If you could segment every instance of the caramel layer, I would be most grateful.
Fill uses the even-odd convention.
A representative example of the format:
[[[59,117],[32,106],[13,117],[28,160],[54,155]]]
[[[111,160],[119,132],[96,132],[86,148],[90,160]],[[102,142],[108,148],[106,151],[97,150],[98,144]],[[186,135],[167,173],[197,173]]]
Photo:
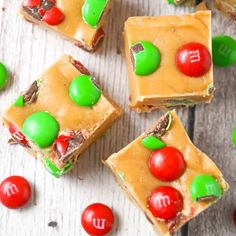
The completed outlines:
[[[5,122],[7,125],[12,124],[21,130],[23,123],[28,116],[35,112],[42,111],[47,111],[53,115],[60,124],[60,130],[86,130],[86,138],[84,143],[76,152],[77,156],[81,154],[89,145],[105,132],[105,131],[122,113],[122,109],[108,96],[103,93],[98,103],[91,107],[82,107],[75,104],[69,96],[69,85],[73,78],[81,74],[72,63],[73,59],[69,56],[65,56],[42,74],[39,78],[40,84],[38,96],[36,102],[21,107],[17,107],[13,105],[5,112],[4,117]],[[33,145],[32,147],[36,155],[40,158],[50,155],[50,157],[57,166],[61,168],[66,164],[60,162],[55,157],[55,153],[50,153],[48,149],[40,149]]]
[[[88,25],[83,21],[82,16],[81,10],[85,0],[61,0],[56,3],[57,7],[62,11],[65,16],[64,21],[58,25],[54,26],[51,26],[35,19],[30,15],[29,15],[22,7],[20,11],[21,15],[28,20],[40,25],[58,32],[68,39],[73,41],[76,45],[84,47],[87,50],[92,51],[94,48],[94,43],[95,37],[99,28],[104,28],[106,16],[110,9],[111,5],[111,1],[109,1],[107,6],[100,21],[98,28],[93,28]]]
[[[177,51],[182,45],[192,42],[197,42],[206,46],[210,52],[212,51],[211,40],[211,15],[210,11],[200,11],[196,13],[182,16],[139,17],[132,17],[127,20],[125,24],[124,34],[125,46],[125,54],[128,72],[129,85],[131,98],[130,107],[142,111],[142,105],[150,105],[159,106],[159,103],[165,99],[184,99],[187,97],[197,103],[200,102],[210,102],[214,94],[207,94],[208,87],[213,85],[213,68],[212,65],[208,73],[200,77],[190,77],[183,74],[177,69],[175,60]],[[142,40],[151,42],[158,47],[161,53],[161,63],[159,68],[154,73],[147,76],[137,76],[133,71],[129,48],[131,44]]]
[[[181,215],[179,223],[174,227],[175,231],[192,218],[193,218],[214,203],[214,201],[202,202],[193,202],[189,192],[192,181],[196,175],[207,174],[216,178],[224,191],[228,190],[228,185],[223,178],[222,174],[216,165],[209,157],[194,146],[187,135],[181,122],[175,112],[171,112],[173,120],[169,129],[161,138],[164,143],[168,146],[172,146],[181,151],[185,159],[186,165],[187,167],[185,172],[178,180],[170,182],[164,182],[160,181],[151,174],[148,166],[148,162],[151,151],[144,147],[141,143],[142,138],[146,136],[146,133],[143,134],[119,152],[114,154],[105,163],[110,167],[116,177],[123,188],[137,204],[148,217],[161,234],[166,236],[171,233],[167,223],[157,220],[149,210],[147,205],[149,196],[153,190],[159,186],[166,185],[170,185],[177,189],[182,193],[184,200],[184,208]]]

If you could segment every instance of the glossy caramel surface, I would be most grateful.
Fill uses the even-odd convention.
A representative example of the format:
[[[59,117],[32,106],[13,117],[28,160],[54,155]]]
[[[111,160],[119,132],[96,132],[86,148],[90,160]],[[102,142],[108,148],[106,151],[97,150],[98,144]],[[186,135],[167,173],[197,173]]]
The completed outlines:
[[[13,105],[8,108],[4,115],[4,119],[7,125],[10,123],[17,127],[20,131],[26,118],[34,112],[46,111],[53,115],[59,123],[60,127],[60,130],[86,130],[86,139],[81,148],[81,152],[89,146],[97,138],[104,133],[107,128],[122,114],[122,109],[104,93],[102,94],[98,103],[91,107],[81,107],[74,103],[69,96],[69,85],[73,78],[81,74],[72,63],[73,59],[68,56],[64,56],[47,70],[39,77],[40,83],[38,94],[36,102],[19,107]],[[47,149],[43,150],[39,150],[37,147],[33,147],[35,152],[41,152],[41,158],[45,157],[44,154],[48,153]],[[60,162],[56,164],[60,167]]]
[[[60,33],[66,37],[76,42],[77,41],[89,50],[92,50],[95,36],[99,27],[103,28],[105,21],[106,15],[110,8],[110,1],[108,4],[97,28],[93,28],[84,22],[82,15],[82,7],[85,1],[83,0],[61,0],[56,2],[56,6],[61,10],[65,17],[62,23],[55,26],[52,26],[42,22],[43,21],[38,21],[24,11],[23,8],[19,11],[23,16],[31,21],[34,21],[35,23],[39,23]]]
[[[142,210],[151,220],[157,229],[164,235],[169,235],[169,231],[168,224],[157,220],[151,213],[148,208],[148,199],[151,193],[156,187],[164,185],[170,185],[177,189],[182,193],[184,200],[184,208],[180,219],[180,223],[175,226],[178,228],[192,218],[211,205],[214,201],[203,202],[201,203],[192,201],[189,190],[193,179],[196,175],[207,174],[215,177],[218,181],[224,191],[229,187],[223,178],[223,177],[221,172],[215,164],[209,157],[194,146],[187,135],[181,122],[175,112],[171,112],[173,120],[169,130],[161,137],[162,141],[168,146],[172,146],[181,151],[185,159],[187,167],[185,172],[178,180],[170,182],[164,182],[160,181],[151,174],[148,166],[148,162],[151,151],[144,147],[141,143],[142,138],[146,135],[143,134],[123,149],[117,153],[112,155],[106,162],[106,163],[112,170],[123,188],[127,191]]]
[[[200,11],[196,13],[180,16],[137,17],[132,17],[127,20],[125,24],[124,34],[125,42],[125,52],[128,74],[131,99],[130,107],[142,109],[142,105],[158,105],[160,101],[162,103],[169,99],[189,99],[196,100],[196,102],[204,101],[208,102],[212,99],[207,94],[208,85],[213,85],[213,68],[212,65],[208,73],[200,77],[190,77],[183,74],[176,68],[176,54],[178,49],[185,44],[192,42],[197,42],[206,46],[210,52],[212,51],[211,40],[211,15],[210,11]],[[161,53],[161,63],[159,68],[152,74],[145,76],[138,76],[133,72],[131,59],[130,58],[130,45],[141,40],[153,42],[151,43],[158,47]]]

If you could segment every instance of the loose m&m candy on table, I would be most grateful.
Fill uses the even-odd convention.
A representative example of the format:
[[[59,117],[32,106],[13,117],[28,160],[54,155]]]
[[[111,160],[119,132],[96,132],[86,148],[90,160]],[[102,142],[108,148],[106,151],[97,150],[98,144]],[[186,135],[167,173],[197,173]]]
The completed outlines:
[[[95,203],[90,205],[83,211],[81,218],[81,223],[84,229],[89,235],[94,236],[100,236],[107,235],[112,229],[115,220],[114,215],[111,209],[107,206],[103,204],[99,203]]]
[[[12,209],[20,208],[26,205],[29,201],[31,197],[31,187],[29,183],[24,177],[20,176],[11,176],[2,181],[0,185],[0,202],[6,207]]]
[[[235,146],[236,146],[236,128],[234,128],[232,134],[232,141]]]
[[[4,64],[0,63],[0,90],[2,90],[6,85],[9,78],[9,74],[7,70],[7,69]]]
[[[213,60],[214,65],[221,67],[227,67],[232,65],[236,63],[236,40],[231,37],[227,35],[216,35],[218,36],[214,36],[212,40]]]

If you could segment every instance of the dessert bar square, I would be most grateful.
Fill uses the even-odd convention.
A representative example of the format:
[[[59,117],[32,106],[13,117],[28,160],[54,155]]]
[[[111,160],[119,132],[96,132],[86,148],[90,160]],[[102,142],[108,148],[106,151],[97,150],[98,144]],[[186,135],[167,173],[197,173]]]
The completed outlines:
[[[12,144],[20,144],[32,153],[43,162],[48,171],[57,177],[65,173],[74,166],[74,164],[78,158],[88,147],[92,143],[105,132],[108,127],[117,119],[122,115],[122,110],[109,96],[105,94],[97,84],[94,78],[84,66],[78,61],[69,56],[64,56],[47,70],[23,93],[16,99],[15,103],[8,108],[4,114],[4,123],[9,129],[12,138],[9,142]]]
[[[139,112],[151,111],[155,109],[172,108],[179,106],[192,106],[195,104],[204,102],[209,103],[213,96],[214,88],[213,81],[212,50],[211,27],[211,11],[198,11],[197,13],[179,16],[140,17],[131,17],[126,21],[124,30],[125,54],[128,73],[130,93],[130,107]]]
[[[99,43],[105,36],[104,29],[106,18],[106,16],[109,11],[111,4],[110,0],[62,0],[58,1],[54,0],[22,0],[22,6],[20,10],[21,15],[27,20],[37,24],[48,28],[58,32],[59,33],[70,40],[76,45],[85,49],[89,51],[94,51]]]
[[[150,222],[158,232],[165,236],[169,235],[217,201],[223,194],[228,189],[228,185],[224,179],[221,172],[212,160],[205,154],[193,145],[175,111],[171,111],[161,117],[155,126],[144,133],[120,151],[110,156],[105,163],[112,171],[117,181],[125,192],[133,202],[137,204]]]

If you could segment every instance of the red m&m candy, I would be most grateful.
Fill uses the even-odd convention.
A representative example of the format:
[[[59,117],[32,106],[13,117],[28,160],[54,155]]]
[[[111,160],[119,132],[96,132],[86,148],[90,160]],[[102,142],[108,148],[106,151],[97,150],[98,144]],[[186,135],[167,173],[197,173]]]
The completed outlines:
[[[40,6],[41,2],[41,0],[24,0],[23,2],[23,6],[26,7],[33,8],[39,6]]]
[[[29,182],[24,178],[20,176],[11,176],[3,180],[3,181],[0,186],[0,202],[5,206],[8,208],[13,209],[20,208],[22,207],[30,200],[31,196],[31,188]]]
[[[149,167],[152,174],[157,178],[162,181],[172,181],[177,179],[184,173],[186,166],[184,158],[181,152],[177,149],[173,147],[167,146],[152,152],[152,153],[149,159]]]
[[[174,188],[169,186],[161,186],[154,190],[149,198],[148,203],[149,208],[153,215],[157,218],[165,221],[170,220],[174,218],[178,215],[178,213],[182,211],[183,207],[183,198],[180,192]]]
[[[177,53],[176,60],[176,64],[179,70],[184,74],[188,76],[197,77],[198,77],[202,76],[208,72],[211,66],[211,55],[209,51],[203,44],[193,42],[185,45],[180,48],[179,49]]]
[[[43,16],[42,21],[45,22],[50,25],[57,25],[61,23],[64,19],[65,17],[61,10],[55,6],[54,5],[51,9],[47,10]]]
[[[90,205],[83,211],[81,219],[81,222],[84,229],[89,235],[94,236],[100,236],[105,235],[110,232],[114,223],[114,216],[112,210],[107,206],[103,204],[99,203],[95,203],[95,204]]]
[[[55,141],[55,143],[54,144],[57,149],[60,154],[61,152],[61,155],[64,155],[66,152],[69,145],[69,140],[73,139],[75,137],[72,135],[59,135]]]

